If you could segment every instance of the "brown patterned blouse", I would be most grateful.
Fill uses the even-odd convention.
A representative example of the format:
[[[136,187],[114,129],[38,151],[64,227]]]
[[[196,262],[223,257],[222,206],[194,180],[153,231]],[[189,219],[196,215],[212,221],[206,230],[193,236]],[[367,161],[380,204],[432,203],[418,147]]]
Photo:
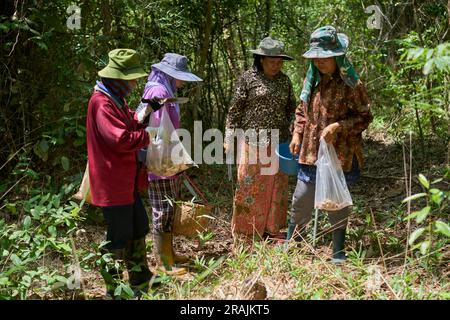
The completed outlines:
[[[233,136],[231,136],[233,129],[244,129],[242,130],[255,129],[258,133],[260,129],[280,129],[280,142],[290,141],[290,134],[289,127],[293,118],[296,102],[291,81],[288,76],[281,72],[271,80],[262,73],[254,68],[244,72],[237,82],[226,120],[226,133],[225,142],[229,143]],[[270,142],[270,133],[268,133],[268,139],[261,141],[264,145]]]
[[[310,165],[315,165],[317,158],[321,133],[326,126],[335,122],[339,122],[341,129],[336,135],[334,146],[337,154],[342,164],[343,172],[351,171],[353,155],[357,157],[359,167],[362,168],[364,163],[362,149],[362,133],[368,126],[373,118],[370,109],[370,101],[363,83],[360,80],[355,88],[351,88],[343,82],[338,73],[331,76],[327,75],[323,75],[311,96],[310,103],[301,102],[296,109],[295,114],[296,118],[294,128],[294,133],[300,134],[301,148],[299,159],[299,163]]]

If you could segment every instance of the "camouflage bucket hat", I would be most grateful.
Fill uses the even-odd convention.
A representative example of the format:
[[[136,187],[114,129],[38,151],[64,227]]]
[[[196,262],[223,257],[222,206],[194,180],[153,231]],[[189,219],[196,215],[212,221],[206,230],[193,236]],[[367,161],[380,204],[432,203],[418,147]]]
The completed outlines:
[[[345,34],[341,33],[337,33],[335,28],[331,26],[325,26],[317,29],[311,34],[310,41],[310,48],[307,52],[303,54],[303,57],[308,58],[326,58],[345,55],[347,51],[349,43],[349,39]]]

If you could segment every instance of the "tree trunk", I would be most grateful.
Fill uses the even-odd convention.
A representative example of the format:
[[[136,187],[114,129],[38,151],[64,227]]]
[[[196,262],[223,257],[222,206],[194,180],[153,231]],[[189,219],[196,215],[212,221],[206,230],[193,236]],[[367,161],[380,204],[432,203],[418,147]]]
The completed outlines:
[[[111,5],[109,0],[102,0],[101,5],[101,10],[103,18],[103,34],[108,36],[111,35],[112,16],[111,11]]]
[[[248,68],[247,55],[247,53],[243,37],[241,29],[239,23],[237,27],[238,28],[238,32],[239,40],[241,48],[242,54],[242,58],[244,65],[244,70],[247,70]]]
[[[229,67],[231,71],[231,76],[233,83],[239,73],[239,69],[237,65],[236,58],[236,51],[234,43],[234,33],[231,22],[227,25],[229,26],[225,26],[225,20],[223,12],[223,8],[218,3],[218,12],[220,19],[221,26],[222,30],[224,45],[227,55],[226,60]]]
[[[199,76],[204,79],[204,74],[205,66],[207,61],[209,46],[210,48],[210,39],[212,28],[212,0],[208,0],[206,6],[205,18],[205,22],[203,28],[203,36],[201,48],[200,53],[200,60],[197,71]],[[200,87],[196,87],[196,98],[194,103],[192,106],[192,113],[194,121],[198,120],[198,104],[201,100],[201,91]]]
[[[266,37],[270,35],[271,25],[271,0],[265,0],[265,6],[266,14],[265,19],[266,17],[265,23],[264,36]]]
[[[450,28],[450,0],[448,0],[447,11],[448,9],[448,24]]]

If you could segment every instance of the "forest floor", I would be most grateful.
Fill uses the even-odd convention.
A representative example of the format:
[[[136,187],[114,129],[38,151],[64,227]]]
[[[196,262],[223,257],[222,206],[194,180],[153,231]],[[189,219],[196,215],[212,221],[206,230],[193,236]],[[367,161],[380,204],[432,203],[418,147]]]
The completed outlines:
[[[198,239],[190,239],[180,236],[175,239],[176,252],[190,257],[193,261],[188,265],[189,273],[180,277],[162,277],[161,285],[153,287],[143,299],[376,299],[450,299],[450,249],[447,245],[439,256],[439,262],[430,267],[429,256],[411,258],[411,251],[405,258],[405,244],[407,240],[406,205],[400,203],[406,197],[404,160],[402,146],[386,140],[366,137],[364,147],[366,165],[359,183],[350,189],[354,203],[353,213],[350,217],[346,244],[347,262],[337,266],[330,263],[331,247],[331,235],[326,215],[320,213],[317,246],[312,248],[311,239],[299,245],[290,242],[289,250],[267,240],[256,240],[249,243],[235,241],[231,238],[232,186],[228,180],[226,166],[202,166],[189,172],[206,196],[216,207],[214,219],[209,225],[210,237],[201,246]],[[416,177],[420,171],[430,179],[438,178],[445,164],[445,155],[438,152],[446,147],[432,143],[427,145],[426,154],[422,154],[419,147],[414,148],[412,194],[422,191]],[[105,227],[98,209],[88,210],[87,218],[80,226],[75,238],[76,246],[88,250],[93,243],[99,243],[105,239]],[[88,299],[103,299],[104,291],[102,278],[95,269],[83,273],[83,296]],[[150,234],[147,239],[149,265],[154,269],[155,261],[151,252],[152,240]],[[295,190],[295,177],[290,178],[290,195]],[[183,193],[185,200],[191,198],[185,189]],[[406,160],[410,152],[406,147]]]

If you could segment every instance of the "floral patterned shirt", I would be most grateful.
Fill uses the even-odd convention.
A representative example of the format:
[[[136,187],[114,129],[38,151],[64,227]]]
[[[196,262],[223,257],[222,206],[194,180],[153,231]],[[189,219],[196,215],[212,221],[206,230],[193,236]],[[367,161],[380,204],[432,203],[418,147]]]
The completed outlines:
[[[351,88],[343,82],[338,73],[331,75],[324,75],[312,94],[309,103],[301,102],[296,109],[295,114],[296,118],[294,128],[294,133],[300,134],[301,147],[299,159],[299,163],[309,165],[315,165],[318,153],[320,137],[323,129],[330,124],[337,122],[340,124],[341,129],[336,135],[334,146],[341,163],[344,172],[350,171],[352,167],[352,159],[355,154],[360,168],[364,165],[362,149],[362,132],[367,128],[373,117],[370,111],[370,101],[363,83],[359,81],[355,88]]]
[[[281,72],[271,80],[255,68],[244,72],[237,82],[226,120],[226,133],[225,142],[229,143],[233,138],[232,134],[234,129],[241,129],[245,131],[249,129],[254,129],[258,134],[260,129],[279,129],[280,141],[287,141],[290,137],[289,127],[292,121],[296,103],[294,94],[292,84],[288,76]],[[262,134],[258,137],[263,141],[258,141],[263,145],[267,145],[270,141],[271,134],[268,131],[266,139]]]

